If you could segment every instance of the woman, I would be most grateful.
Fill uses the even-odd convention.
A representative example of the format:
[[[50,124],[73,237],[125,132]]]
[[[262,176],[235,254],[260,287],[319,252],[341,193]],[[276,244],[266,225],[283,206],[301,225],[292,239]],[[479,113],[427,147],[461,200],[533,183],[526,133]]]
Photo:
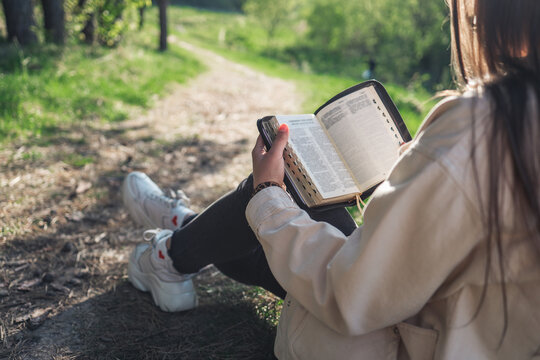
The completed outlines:
[[[213,262],[226,274],[241,281],[261,285],[280,296],[286,295],[274,351],[282,359],[410,358],[415,359],[448,358],[540,358],[540,140],[540,3],[536,0],[450,0],[454,65],[463,93],[443,100],[427,117],[414,140],[404,150],[387,180],[377,188],[365,213],[364,225],[356,229],[344,212],[322,214],[316,219],[293,203],[281,186],[283,171],[282,152],[289,130],[282,128],[272,149],[266,152],[259,138],[253,152],[253,178],[194,218],[181,202],[166,199],[152,181],[138,173],[127,177],[124,195],[130,212],[147,225],[167,227],[167,219],[185,219],[185,225],[175,232],[161,230],[153,240],[154,248],[139,246],[130,260],[130,279],[138,288],[151,291],[157,303],[179,310],[195,306],[195,297],[188,275]],[[185,297],[176,304],[158,285],[178,284],[172,291]],[[249,226],[258,238],[258,243],[240,215],[245,213]]]

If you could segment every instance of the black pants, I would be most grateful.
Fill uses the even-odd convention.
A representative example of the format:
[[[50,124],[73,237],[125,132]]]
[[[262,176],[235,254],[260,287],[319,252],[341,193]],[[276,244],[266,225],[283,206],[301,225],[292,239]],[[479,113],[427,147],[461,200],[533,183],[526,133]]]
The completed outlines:
[[[225,195],[211,205],[201,213],[186,220],[181,228],[173,234],[169,253],[177,270],[184,274],[195,273],[208,264],[214,264],[221,272],[235,280],[250,285],[260,286],[284,299],[286,292],[278,283],[271,272],[261,246],[246,220],[245,211],[253,190],[253,180],[250,176],[241,182],[237,189]],[[316,212],[307,210],[311,218],[317,221],[324,221],[329,223],[342,231],[345,235],[349,235],[357,226],[345,208],[339,208],[330,210]]]

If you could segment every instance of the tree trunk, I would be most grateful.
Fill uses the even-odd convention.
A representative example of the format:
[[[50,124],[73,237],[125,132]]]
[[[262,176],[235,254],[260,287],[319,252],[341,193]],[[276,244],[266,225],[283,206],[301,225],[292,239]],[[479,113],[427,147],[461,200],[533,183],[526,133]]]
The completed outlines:
[[[14,1],[4,0],[2,0],[2,2],[4,13],[7,31],[7,40],[11,42],[15,39],[15,17],[13,13],[14,13],[15,9],[14,5]]]
[[[44,17],[44,21],[45,33],[47,41],[52,41],[58,44],[63,44],[65,40],[65,21],[64,4],[64,0],[42,0],[43,13]]]
[[[91,12],[86,20],[85,24],[81,32],[82,33],[84,38],[84,42],[90,45],[94,44],[95,38],[95,14]],[[86,4],[86,0],[79,0],[78,3],[78,11],[84,13],[84,8]]]
[[[158,0],[159,11],[160,27],[160,41],[159,50],[162,51],[166,51],[167,49],[167,10],[168,0]]]
[[[32,0],[2,0],[2,3],[6,20],[6,25],[8,33],[8,40],[11,41],[17,40],[22,45],[27,45],[36,42],[37,38],[32,28],[35,24],[33,13],[33,5]]]
[[[95,41],[95,13],[93,13],[89,15],[89,16],[84,27],[81,31],[82,35],[83,33],[85,43],[92,45]]]
[[[143,28],[144,24],[144,15],[146,7],[144,4],[143,6],[139,7],[139,30],[141,30]]]

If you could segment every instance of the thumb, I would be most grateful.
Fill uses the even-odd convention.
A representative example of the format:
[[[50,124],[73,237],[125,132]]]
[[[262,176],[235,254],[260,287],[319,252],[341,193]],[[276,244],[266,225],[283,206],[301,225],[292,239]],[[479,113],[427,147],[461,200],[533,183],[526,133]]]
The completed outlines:
[[[286,145],[287,145],[289,133],[289,129],[287,125],[283,124],[279,127],[278,132],[276,137],[269,152],[269,153],[274,154],[272,155],[277,154],[282,155]]]

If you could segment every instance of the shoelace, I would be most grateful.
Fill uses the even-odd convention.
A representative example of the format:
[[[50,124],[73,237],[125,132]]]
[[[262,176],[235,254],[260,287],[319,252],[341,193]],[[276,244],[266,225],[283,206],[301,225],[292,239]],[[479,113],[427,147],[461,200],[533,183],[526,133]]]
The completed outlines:
[[[180,204],[186,207],[189,207],[191,202],[190,198],[181,190],[177,190],[175,191],[169,188],[168,190],[167,188],[166,194],[169,198],[177,200]]]
[[[143,239],[148,242],[151,242],[156,237],[158,233],[162,231],[161,229],[150,229],[143,232]]]

